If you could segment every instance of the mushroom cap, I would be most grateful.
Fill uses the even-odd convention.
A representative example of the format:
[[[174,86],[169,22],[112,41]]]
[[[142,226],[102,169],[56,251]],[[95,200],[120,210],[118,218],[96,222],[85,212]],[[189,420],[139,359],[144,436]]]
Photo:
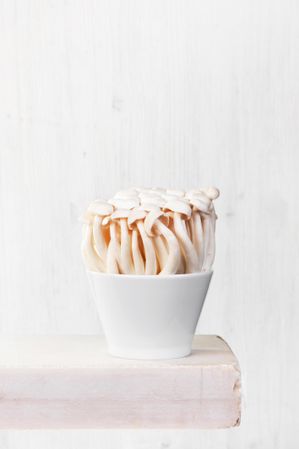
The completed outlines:
[[[157,205],[153,203],[141,203],[139,207],[136,209],[144,211],[149,212],[152,210],[160,210],[160,207]]]
[[[131,210],[130,211],[128,218],[128,226],[131,231],[133,228],[133,226],[136,221],[144,219],[146,216],[147,215],[145,211],[138,208],[139,209],[135,209]]]
[[[127,199],[121,198],[112,198],[108,200],[108,203],[112,204],[116,209],[133,209],[133,208],[138,206],[139,205],[139,201],[138,198],[125,198]]]
[[[128,190],[134,190],[138,193],[140,193],[142,191],[147,189],[140,187],[133,186],[135,187],[132,187]]]
[[[167,194],[176,196],[177,197],[184,197],[185,193],[183,190],[178,190],[168,189],[166,190]]]
[[[189,199],[195,194],[200,192],[200,190],[198,189],[192,189],[188,191],[185,194],[185,198]]]
[[[102,222],[102,226],[104,226],[104,227],[110,224],[110,222],[112,222],[111,216],[108,216],[104,217],[104,218]]]
[[[205,193],[200,191],[198,192],[193,194],[189,200],[190,204],[196,208],[197,209],[203,212],[208,213],[211,205],[211,200],[207,197]]]
[[[179,213],[186,216],[186,217],[190,218],[192,213],[192,209],[191,209],[190,205],[185,202],[178,199],[176,200],[174,200],[168,201],[164,207],[164,209]]]
[[[209,213],[209,206],[206,205],[206,203],[202,202],[200,199],[194,198],[190,200],[191,205],[196,209],[200,211],[205,213]]]
[[[155,198],[153,197],[145,197],[140,200],[141,205],[145,204],[149,205],[153,205],[157,207],[158,208],[163,208],[166,202],[165,200],[160,197]]]
[[[151,191],[156,192],[161,194],[162,193],[166,193],[166,189],[164,188],[159,187],[155,187],[151,189]]]
[[[151,237],[152,237],[155,235],[152,229],[157,219],[158,219],[164,215],[163,211],[159,210],[151,210],[147,215],[144,221],[144,227],[147,234]]]
[[[218,188],[210,186],[212,187],[210,187],[203,189],[202,190],[210,200],[214,200],[218,198],[220,194],[219,189],[216,189]]]
[[[113,212],[110,217],[112,220],[124,218],[128,218],[129,214],[130,214],[130,210],[126,209],[118,209]]]
[[[88,207],[87,212],[88,212],[95,215],[106,216],[111,214],[111,212],[112,214],[114,209],[113,205],[109,204],[109,203],[102,200],[94,200]]]
[[[126,190],[122,190],[117,192],[114,196],[114,198],[119,199],[137,199],[138,195],[138,193],[136,189],[130,189]]]
[[[164,201],[168,202],[168,201],[180,199],[178,196],[171,194],[165,193],[161,195]]]
[[[139,198],[142,199],[152,198],[155,199],[160,199],[161,197],[161,195],[157,192],[149,190],[150,191],[144,191],[139,193]]]

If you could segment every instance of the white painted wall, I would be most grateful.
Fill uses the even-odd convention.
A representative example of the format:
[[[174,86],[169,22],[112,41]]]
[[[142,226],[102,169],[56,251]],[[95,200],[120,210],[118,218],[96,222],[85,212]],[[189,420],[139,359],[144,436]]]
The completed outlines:
[[[298,449],[299,352],[296,340],[298,333],[298,240],[299,236],[298,185],[299,155],[299,0],[64,0],[0,0],[0,294],[0,333],[96,333],[100,330],[80,257],[80,227],[76,218],[92,198],[111,194],[117,189],[135,184],[187,187],[217,184],[223,193],[218,202],[217,254],[214,277],[200,325],[200,332],[220,334],[229,341],[239,358],[243,374],[244,406],[241,428],[227,431],[154,431],[0,432],[0,449],[77,449],[81,448],[154,449]]]

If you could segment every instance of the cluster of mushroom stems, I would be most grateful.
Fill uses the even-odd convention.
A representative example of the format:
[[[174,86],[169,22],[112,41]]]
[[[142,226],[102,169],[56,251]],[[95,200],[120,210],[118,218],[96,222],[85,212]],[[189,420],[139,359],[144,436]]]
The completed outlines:
[[[82,255],[87,269],[92,271],[117,274],[154,275],[165,275],[190,273],[210,270],[213,264],[215,255],[215,233],[216,215],[213,202],[219,195],[219,191],[214,187],[185,191],[156,188],[152,189],[136,188],[118,192],[115,196],[107,201],[98,199],[92,202],[82,218],[83,226]]]

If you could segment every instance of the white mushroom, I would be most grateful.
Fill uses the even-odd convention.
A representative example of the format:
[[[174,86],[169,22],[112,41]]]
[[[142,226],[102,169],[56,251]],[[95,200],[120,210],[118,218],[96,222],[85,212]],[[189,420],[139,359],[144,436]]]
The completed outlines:
[[[186,273],[191,273],[198,270],[198,257],[194,246],[188,235],[185,224],[184,220],[182,218],[180,213],[176,212],[174,214],[174,226],[175,232],[180,242],[184,255],[186,267]]]
[[[137,209],[142,211],[151,212],[149,211],[154,210],[159,211],[160,209],[161,208],[157,205],[152,203],[141,203],[141,204]]]
[[[141,205],[143,205],[143,204],[156,206],[157,208],[161,208],[165,206],[166,201],[162,198],[157,198],[148,196],[141,198]]]
[[[113,212],[110,217],[111,220],[116,220],[122,218],[128,218],[130,214],[131,211],[126,209],[118,209]]]
[[[154,224],[157,219],[164,215],[164,212],[159,209],[157,210],[153,209],[147,214],[145,219],[144,222],[144,226],[145,230],[148,235],[148,236],[152,237],[154,236],[153,227]]]
[[[130,210],[124,209],[119,209],[114,211],[110,218],[112,220],[116,222],[120,227],[120,245],[119,266],[120,272],[124,274],[131,274],[134,272],[132,260],[131,255],[131,237],[128,228],[127,219],[130,214]]]
[[[164,238],[160,235],[156,235],[153,239],[155,248],[156,255],[159,266],[159,271],[162,273],[167,263],[168,257],[168,252],[167,243],[166,243]]]
[[[120,253],[120,260],[121,272],[125,274],[129,274],[134,272],[132,260],[131,255],[131,237],[129,231],[128,232],[127,219],[125,218],[121,218],[120,220],[121,236],[121,241],[120,246],[121,244]]]
[[[112,198],[107,201],[116,208],[119,209],[129,209],[129,210],[139,206],[139,202],[138,198],[125,198],[127,199],[121,198]]]
[[[201,211],[206,213],[210,211],[209,210],[211,204],[211,200],[208,198],[204,192],[199,192],[195,194],[189,200],[191,205],[192,205],[197,209]]]
[[[198,218],[196,218],[196,222],[198,226],[197,233],[197,237],[199,240],[202,236],[203,241],[201,243],[202,249],[199,264],[199,269],[204,271],[208,271],[211,267],[213,263],[215,254],[215,243],[214,236],[216,215],[213,206],[212,201],[207,195],[204,190],[200,192],[194,193],[194,197],[191,197],[190,202],[194,207],[194,209],[200,211],[201,220],[202,224],[202,235],[200,229],[200,223]],[[217,189],[211,188],[208,193],[213,196],[219,193]]]
[[[161,195],[159,193],[152,191],[144,191],[139,193],[139,197],[141,200],[149,198],[154,199],[161,199]]]
[[[179,200],[184,198],[181,198],[176,195],[171,194],[167,193],[165,193],[161,195],[164,201],[174,201]]]
[[[168,253],[168,257],[166,262],[164,262],[163,268],[160,272],[159,275],[175,274],[179,268],[180,262],[180,246],[178,241],[176,237],[171,230],[167,227],[159,220],[157,220],[155,225],[165,239],[167,244]]]
[[[84,224],[83,229],[83,237],[81,246],[81,250],[84,261],[88,269],[92,271],[98,271],[102,272],[106,270],[96,253],[93,245],[93,241],[92,224]]]
[[[186,216],[186,217],[190,218],[192,213],[192,210],[189,204],[188,205],[185,201],[181,201],[180,199],[176,200],[173,200],[169,201],[166,203],[164,208],[174,212],[176,212]]]
[[[95,250],[98,256],[101,260],[102,261],[104,268],[105,266],[107,250],[107,245],[103,232],[102,225],[103,219],[104,217],[95,215],[93,222],[93,236],[95,244]]]
[[[140,249],[139,242],[139,238],[137,229],[136,228],[132,230],[132,254],[135,274],[142,275],[144,274],[145,270],[144,266],[144,262]]]
[[[87,212],[92,215],[93,229],[93,237],[95,245],[95,250],[98,256],[101,260],[105,268],[106,261],[107,245],[103,231],[102,224],[104,217],[109,216],[113,211],[113,206],[101,200],[97,200],[90,204]]]
[[[102,200],[94,200],[89,206],[87,210],[89,212],[92,214],[96,215],[105,216],[109,215],[113,212],[114,208],[112,204],[109,204],[109,203]]]
[[[193,210],[190,222],[190,224],[192,231],[192,241],[198,256],[198,269],[201,270],[202,268],[204,257],[204,242],[202,224],[200,213],[198,210]]]
[[[135,209],[131,210],[129,215],[128,218],[128,226],[131,231],[133,229],[133,225],[137,222],[136,221],[144,219],[146,217],[146,213],[144,210]]]
[[[189,199],[193,197],[192,196],[202,191],[198,190],[200,189],[194,189],[187,191],[185,194],[185,198]]]
[[[177,190],[167,189],[167,194],[176,196],[177,197],[184,197],[185,193],[183,190]]]
[[[193,228],[191,224],[191,216],[189,220],[184,220],[185,225],[187,233],[189,237],[189,238],[192,242],[193,244]]]
[[[204,244],[204,260],[202,270],[206,271],[210,270],[213,264],[215,256],[215,226],[217,217],[213,208],[209,214],[202,214],[203,218],[203,222]]]
[[[161,194],[166,192],[166,189],[164,188],[159,187],[155,187],[151,189],[150,188],[149,192],[157,193],[161,195]]]
[[[186,273],[186,265],[184,256],[182,250],[180,250],[180,259],[178,268],[176,273],[178,274],[182,274]]]
[[[145,255],[145,274],[152,275],[156,274],[157,272],[157,264],[155,252],[155,249],[152,241],[145,231],[144,227],[144,223],[142,221],[138,221],[137,224],[138,229],[141,237],[144,249]]]
[[[201,189],[206,195],[210,200],[214,200],[218,198],[220,194],[219,190],[215,187],[207,187],[209,188]]]
[[[132,188],[117,192],[115,196],[108,201],[98,199],[92,202],[81,219],[83,224],[82,254],[87,268],[91,270],[119,274],[145,274],[150,275],[159,274],[163,275],[185,273],[210,270],[214,261],[215,251],[215,224],[217,216],[214,209],[213,202],[219,195],[219,191],[214,186],[202,189],[192,190],[185,193],[180,190],[153,188]]]
[[[185,223],[182,217],[190,218],[192,211],[189,205],[182,201],[177,200],[175,201],[169,201],[165,207],[173,212],[173,224],[175,233],[179,240],[184,256],[185,260],[186,272],[190,273],[198,270],[198,257],[196,251],[190,238],[187,231]]]
[[[138,193],[136,189],[129,189],[127,190],[122,190],[116,193],[114,196],[115,199],[135,199],[138,197]]]
[[[106,262],[106,269],[107,273],[110,273],[117,274],[120,272],[118,263],[120,258],[120,246],[117,238],[116,227],[116,223],[113,221],[111,221],[110,226],[110,242],[108,246]]]

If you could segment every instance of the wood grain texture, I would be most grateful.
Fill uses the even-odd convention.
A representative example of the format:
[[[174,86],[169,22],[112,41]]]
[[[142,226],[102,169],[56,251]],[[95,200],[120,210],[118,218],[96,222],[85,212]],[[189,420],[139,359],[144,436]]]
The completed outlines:
[[[109,356],[103,338],[96,336],[25,336],[0,338],[0,429],[112,429],[117,428],[134,429],[158,429],[162,428],[177,429],[218,429],[238,426],[240,422],[240,390],[241,386],[240,369],[236,358],[225,341],[216,336],[201,336],[194,337],[192,354],[185,358],[155,361],[145,360],[127,360]]]
[[[0,449],[39,448],[95,448],[100,444],[106,449],[163,448],[260,449],[279,448],[296,449],[298,445],[298,376],[299,358],[296,340],[298,324],[298,230],[299,62],[299,6],[297,0],[213,0],[209,1],[181,0],[102,0],[96,1],[0,0],[0,129],[0,329],[2,333],[96,333],[100,329],[79,253],[80,227],[76,219],[87,202],[97,196],[108,196],[121,187],[137,184],[182,187],[215,184],[223,191],[218,203],[217,250],[215,272],[200,324],[200,332],[221,334],[230,342],[240,361],[243,374],[245,403],[242,424],[239,429],[225,432],[138,432],[0,433]]]

